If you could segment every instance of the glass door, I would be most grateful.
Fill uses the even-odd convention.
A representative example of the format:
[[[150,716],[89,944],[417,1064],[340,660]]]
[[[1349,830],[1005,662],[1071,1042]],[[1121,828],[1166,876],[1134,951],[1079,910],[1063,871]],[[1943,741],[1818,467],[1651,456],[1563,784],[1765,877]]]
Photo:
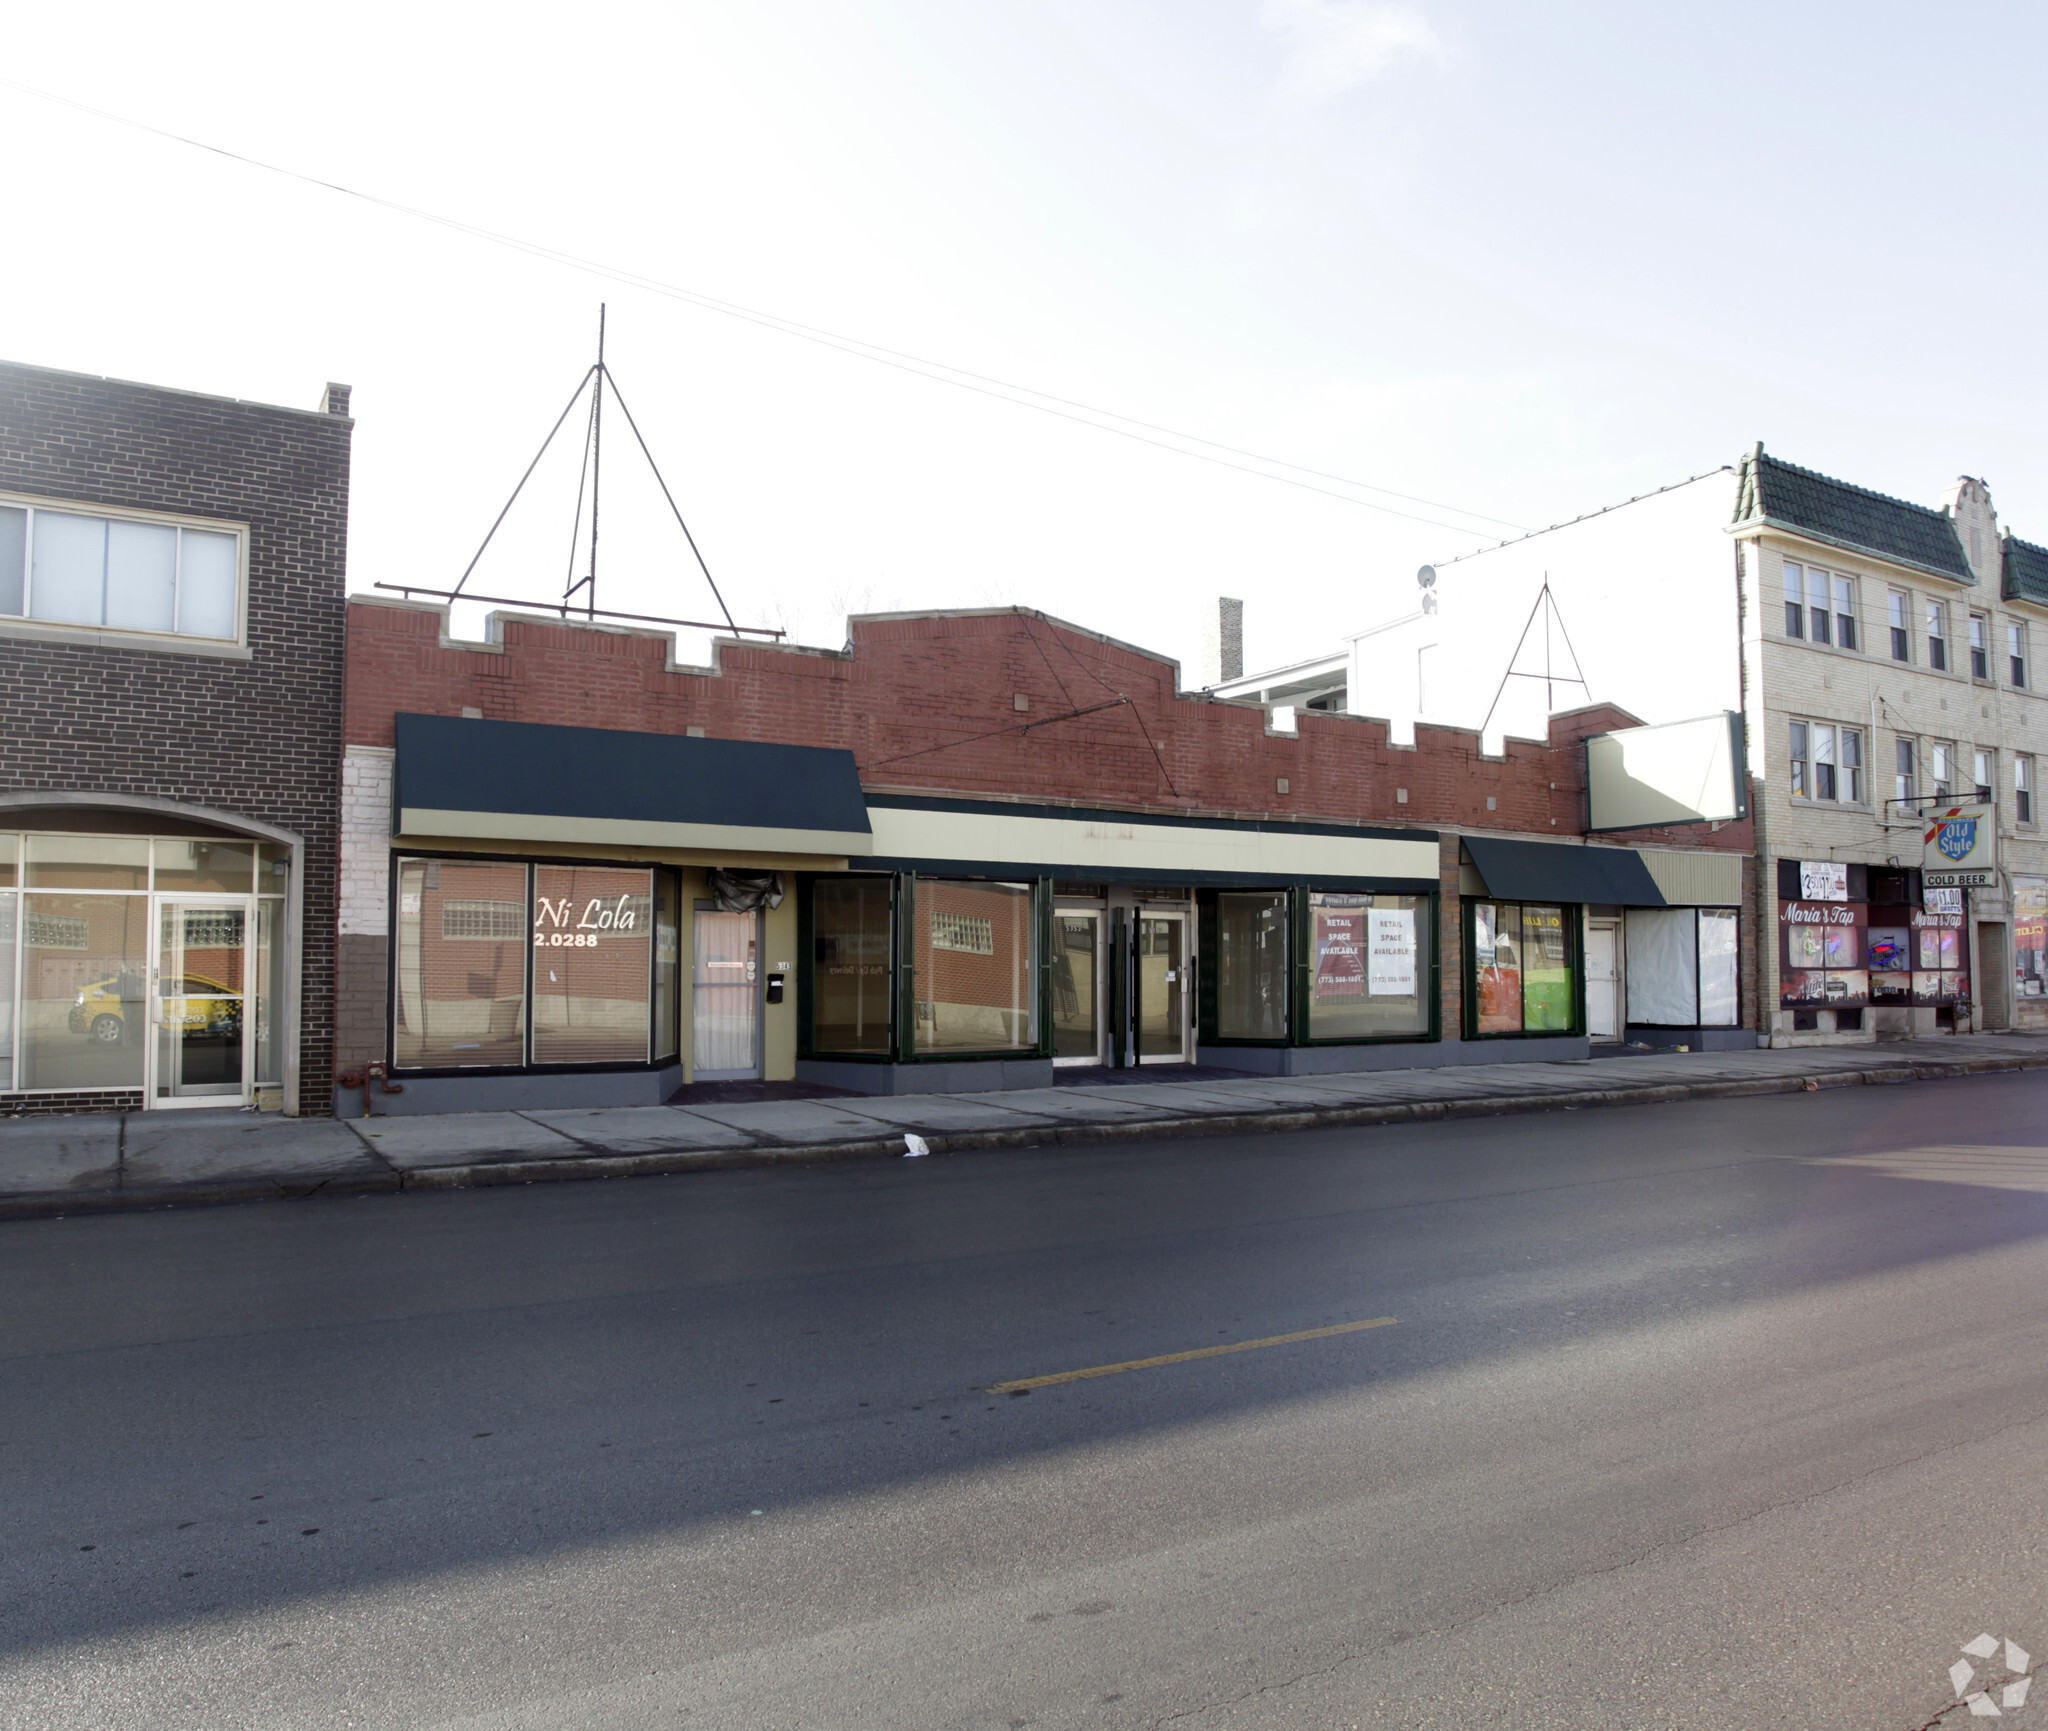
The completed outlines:
[[[1068,1065],[1098,1065],[1103,1062],[1101,960],[1102,913],[1095,910],[1060,909],[1055,912],[1052,981],[1052,1011],[1054,1063]]]
[[[152,971],[153,1070],[149,1103],[155,1107],[241,1103],[250,1099],[252,1018],[245,1014],[250,976],[249,947],[254,922],[247,899],[179,899],[156,897],[156,949]]]
[[[1137,1058],[1140,1063],[1183,1063],[1188,1061],[1189,1003],[1185,914],[1141,912],[1136,916],[1134,985]]]
[[[707,904],[696,909],[694,920],[692,1017],[693,1081],[755,1078],[760,1075],[760,916],[755,913],[728,913]]]

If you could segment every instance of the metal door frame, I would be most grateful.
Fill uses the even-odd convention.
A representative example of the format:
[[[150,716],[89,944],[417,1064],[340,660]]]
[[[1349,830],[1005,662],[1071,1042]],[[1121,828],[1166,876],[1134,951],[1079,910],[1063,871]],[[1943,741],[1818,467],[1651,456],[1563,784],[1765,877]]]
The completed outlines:
[[[1192,1064],[1196,1030],[1193,947],[1195,928],[1192,910],[1181,906],[1165,907],[1140,903],[1133,909],[1130,924],[1130,1049],[1133,1064]],[[1182,1012],[1182,1037],[1178,1054],[1143,1054],[1139,1049],[1142,1018],[1142,972],[1138,965],[1139,922],[1150,919],[1173,920],[1180,925],[1179,981]]]
[[[1053,1061],[1056,1066],[1075,1067],[1102,1067],[1107,1061],[1107,1046],[1114,1033],[1110,1025],[1110,995],[1107,976],[1108,964],[1109,922],[1106,909],[1100,902],[1061,906],[1056,903],[1052,915],[1055,932],[1062,918],[1088,917],[1094,924],[1093,1014],[1095,1045],[1091,1054],[1062,1057],[1055,1055]]]
[[[155,891],[150,894],[148,984],[146,1016],[144,1103],[146,1110],[217,1109],[252,1105],[256,1087],[255,1074],[256,987],[254,959],[258,910],[256,895],[169,891]],[[165,907],[235,909],[243,915],[241,1040],[242,1044],[242,1087],[238,1094],[220,1093],[188,1096],[158,1095],[162,1035],[161,945],[162,911]],[[181,958],[185,947],[182,931],[178,943]]]

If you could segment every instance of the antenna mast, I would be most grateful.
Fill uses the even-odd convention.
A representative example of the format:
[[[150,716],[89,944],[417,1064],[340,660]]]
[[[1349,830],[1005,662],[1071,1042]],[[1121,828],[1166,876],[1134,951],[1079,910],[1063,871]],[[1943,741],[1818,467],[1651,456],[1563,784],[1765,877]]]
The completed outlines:
[[[786,634],[780,628],[738,627],[656,461],[609,369],[605,356],[607,306],[600,304],[597,354],[452,589],[377,581],[374,587],[408,595],[424,595],[447,601],[465,600],[527,605],[511,598],[466,592],[466,584],[587,387],[592,395],[581,462],[564,591],[557,603],[540,603],[566,619],[579,604],[587,620],[604,617],[717,631],[721,622],[677,619],[596,608],[603,411],[607,384],[722,616],[722,628],[737,635],[779,640]],[[586,490],[590,501],[589,558],[583,577],[574,576],[582,537],[582,506]]]

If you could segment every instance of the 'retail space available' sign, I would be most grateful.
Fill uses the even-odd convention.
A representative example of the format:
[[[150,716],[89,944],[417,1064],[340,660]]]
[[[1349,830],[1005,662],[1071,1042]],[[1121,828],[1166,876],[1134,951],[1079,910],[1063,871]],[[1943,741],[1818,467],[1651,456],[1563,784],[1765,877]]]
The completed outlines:
[[[1989,804],[1972,803],[1931,810],[1926,814],[1923,860],[1923,884],[1929,887],[1989,887],[1997,883],[1995,808]]]

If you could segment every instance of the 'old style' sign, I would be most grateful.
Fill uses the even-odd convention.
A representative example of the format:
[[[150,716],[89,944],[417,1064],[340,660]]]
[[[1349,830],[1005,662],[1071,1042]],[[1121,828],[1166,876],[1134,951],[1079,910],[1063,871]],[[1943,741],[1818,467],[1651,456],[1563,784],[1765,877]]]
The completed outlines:
[[[1995,808],[1991,805],[1972,803],[1934,809],[1926,814],[1923,860],[1923,885],[1930,887],[1987,887],[1997,884]]]

